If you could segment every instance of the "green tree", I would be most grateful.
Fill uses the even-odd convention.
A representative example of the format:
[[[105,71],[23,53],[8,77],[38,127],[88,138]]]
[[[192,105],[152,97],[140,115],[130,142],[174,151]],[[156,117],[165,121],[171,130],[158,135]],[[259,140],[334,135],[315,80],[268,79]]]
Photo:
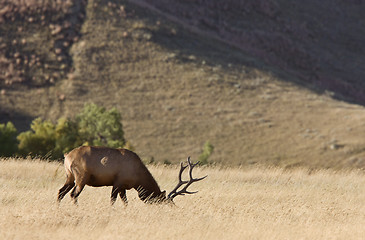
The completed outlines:
[[[17,135],[17,131],[15,127],[11,122],[7,122],[7,124],[0,124],[0,155],[5,157],[9,157],[15,154],[17,150],[17,141],[16,137]]]
[[[31,122],[31,130],[26,131],[19,134],[17,138],[19,141],[18,149],[19,147],[19,153],[22,155],[41,156],[50,157],[55,149],[56,135],[55,126],[49,121],[44,121],[43,122],[41,118],[37,118]]]
[[[55,141],[56,139],[55,145],[54,154],[62,157],[63,154],[70,151],[75,148],[83,144],[82,143],[82,142],[79,135],[78,127],[77,123],[69,119],[64,118],[60,118],[57,122],[57,124],[55,128]]]
[[[83,110],[76,118],[78,126],[80,139],[82,140],[85,145],[107,146],[115,148],[122,147],[126,144],[125,143],[123,128],[121,121],[121,115],[116,108],[113,108],[108,111],[103,107],[100,107],[95,104],[86,104]]]
[[[55,126],[52,122],[36,118],[31,124],[31,130],[19,134],[17,138],[19,142],[18,148],[21,155],[26,155],[46,157],[53,159],[63,158],[63,154],[83,144],[86,145],[107,146],[116,148],[125,146],[124,133],[122,127],[120,113],[114,108],[108,111],[104,108],[98,106],[94,104],[87,104],[79,115],[77,116],[75,121],[64,118],[60,118]]]

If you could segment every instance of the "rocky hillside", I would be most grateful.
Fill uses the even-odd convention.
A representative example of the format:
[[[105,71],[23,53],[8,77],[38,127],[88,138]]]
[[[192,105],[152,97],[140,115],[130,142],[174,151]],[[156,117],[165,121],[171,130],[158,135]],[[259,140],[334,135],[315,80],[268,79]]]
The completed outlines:
[[[244,165],[267,164],[288,167],[298,166],[334,168],[365,166],[365,140],[361,134],[365,129],[365,110],[360,104],[364,104],[362,78],[365,74],[362,67],[364,60],[364,20],[361,16],[365,4],[361,1],[332,1],[296,3],[285,0],[263,0],[252,3],[245,1],[124,1],[120,0],[108,1],[95,0],[83,1],[1,1],[0,6],[0,69],[0,122],[12,120],[20,130],[26,129],[33,118],[39,116],[53,120],[63,116],[72,116],[79,112],[86,101],[109,107],[115,106],[121,111],[127,139],[135,146],[137,152],[145,159],[153,158],[162,163],[165,159],[176,163],[190,155],[196,160],[205,141],[209,140],[216,148],[210,160],[225,165]]]

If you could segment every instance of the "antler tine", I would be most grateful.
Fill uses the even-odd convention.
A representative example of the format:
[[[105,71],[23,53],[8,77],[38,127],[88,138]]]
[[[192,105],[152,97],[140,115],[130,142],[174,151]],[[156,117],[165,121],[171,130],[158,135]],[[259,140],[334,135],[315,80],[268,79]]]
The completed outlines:
[[[190,160],[190,155],[187,160],[188,164],[189,165],[184,166],[183,167],[183,163],[181,163],[181,168],[179,174],[179,182],[177,186],[169,193],[168,198],[172,200],[175,197],[179,195],[192,194],[196,193],[199,191],[191,192],[186,189],[194,182],[196,182],[202,180],[207,177],[208,176],[206,176],[199,178],[193,178],[192,173],[194,167],[199,164],[199,161],[193,164]],[[182,182],[181,177],[183,170],[188,166],[189,166],[189,174],[190,180],[188,181],[183,181]],[[184,184],[186,184],[180,191],[176,192],[178,188],[182,186]]]
[[[192,164],[190,158],[191,160],[190,155],[187,160],[188,164],[190,167],[194,167],[200,163],[200,161],[198,161],[194,164]]]
[[[191,180],[195,180],[192,182],[194,182],[202,180],[207,177],[207,175],[203,177],[199,178],[195,178],[195,179],[192,177],[192,171],[194,167],[200,163],[200,161],[198,161],[194,164],[191,163],[190,158],[189,156],[188,158],[188,164],[190,167],[189,171],[189,175]]]
[[[185,182],[187,181],[182,181],[182,174],[184,170],[189,166],[187,164],[185,167],[182,161],[180,165],[181,167],[179,173],[178,180],[179,178],[179,182]]]
[[[182,186],[184,184],[188,183],[188,181],[182,181],[182,174],[184,170],[189,166],[187,164],[185,167],[182,161],[180,165],[181,166],[178,177],[179,182],[178,183],[174,189],[168,194],[168,198],[170,198],[172,199],[173,197],[171,198],[171,196],[175,194],[176,194],[176,190]]]

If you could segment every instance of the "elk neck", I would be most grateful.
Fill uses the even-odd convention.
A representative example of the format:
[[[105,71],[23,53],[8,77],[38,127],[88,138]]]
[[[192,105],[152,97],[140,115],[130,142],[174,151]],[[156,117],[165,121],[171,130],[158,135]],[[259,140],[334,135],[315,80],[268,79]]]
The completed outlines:
[[[139,186],[135,188],[138,192],[139,198],[144,201],[148,199],[148,198],[151,199],[158,198],[160,197],[162,193],[157,183],[150,172],[148,170],[145,166],[143,170],[144,173],[142,174],[143,176],[140,180],[138,185]]]

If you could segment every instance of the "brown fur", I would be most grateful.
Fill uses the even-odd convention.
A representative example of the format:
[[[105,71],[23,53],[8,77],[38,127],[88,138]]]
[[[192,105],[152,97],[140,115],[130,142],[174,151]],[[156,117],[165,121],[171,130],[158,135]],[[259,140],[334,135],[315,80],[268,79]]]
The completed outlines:
[[[76,204],[78,196],[86,185],[95,187],[104,186],[113,186],[111,198],[112,205],[116,200],[118,193],[123,201],[127,204],[126,191],[132,188],[137,190],[141,200],[146,201],[160,201],[166,199],[165,191],[162,192],[151,174],[138,156],[134,152],[124,149],[116,149],[105,147],[97,147],[83,146],[73,150],[65,155],[64,163],[67,177],[66,184],[59,190],[58,201],[61,201],[64,196],[72,189],[71,196]]]

